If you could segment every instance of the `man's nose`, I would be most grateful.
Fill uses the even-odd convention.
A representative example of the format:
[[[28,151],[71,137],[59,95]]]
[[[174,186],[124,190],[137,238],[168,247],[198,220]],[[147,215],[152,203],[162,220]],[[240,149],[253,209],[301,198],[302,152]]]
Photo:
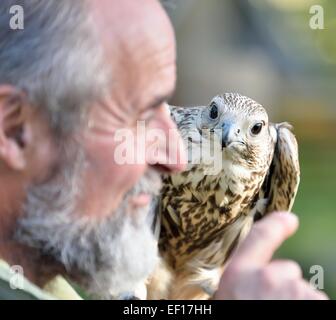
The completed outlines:
[[[156,159],[153,159],[154,157],[152,153],[149,154],[149,158],[147,158],[148,163],[152,165],[155,168],[161,171],[171,173],[176,173],[185,170],[187,162],[186,146],[185,146],[175,123],[170,116],[169,110],[167,106],[162,106],[162,110],[160,110],[154,129],[158,129],[163,132],[161,136],[160,134],[160,138],[165,140],[158,143],[159,147],[157,151],[159,153],[158,157],[155,156]]]

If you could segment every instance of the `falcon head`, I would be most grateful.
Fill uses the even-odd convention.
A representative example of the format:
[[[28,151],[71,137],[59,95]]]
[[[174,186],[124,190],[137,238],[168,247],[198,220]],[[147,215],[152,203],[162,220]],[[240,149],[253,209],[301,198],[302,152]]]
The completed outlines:
[[[201,110],[196,121],[196,125],[202,140],[215,141],[221,150],[224,159],[230,160],[234,163],[240,164],[244,167],[257,169],[259,167],[263,167],[269,164],[273,156],[273,152],[277,134],[274,125],[269,123],[267,114],[264,108],[259,104],[250,98],[234,93],[227,93],[213,98],[209,105]]]

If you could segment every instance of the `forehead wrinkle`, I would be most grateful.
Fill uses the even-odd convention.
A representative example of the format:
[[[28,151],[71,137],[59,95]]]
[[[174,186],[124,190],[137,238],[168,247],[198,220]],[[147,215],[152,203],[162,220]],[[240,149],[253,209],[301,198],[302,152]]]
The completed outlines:
[[[111,2],[108,0],[90,1],[90,13],[96,23],[97,35],[102,41],[107,61],[115,61],[111,64],[116,64],[115,69],[121,63],[134,66],[140,62],[142,63],[145,58],[153,52],[162,53],[168,46],[173,47],[171,51],[172,59],[171,60],[175,61],[175,40],[173,28],[167,15],[160,4],[154,0],[145,1],[140,3],[136,1],[128,0],[122,1],[122,5],[117,2]]]
[[[114,98],[119,105],[123,110],[123,112],[128,114],[137,110],[136,106],[141,106],[139,112],[140,112],[149,108],[151,104],[155,102],[153,98],[151,92],[158,99],[164,97],[169,98],[174,90],[175,80],[165,86],[157,86],[156,82],[152,79],[161,78],[160,75],[169,72],[169,68],[175,68],[175,56],[169,57],[170,60],[163,58],[162,60],[162,52],[157,51],[150,55],[144,55],[146,60],[141,60],[139,55],[136,57],[132,56],[131,52],[126,47],[122,47],[124,50],[124,54],[119,55],[119,63],[114,70],[120,75],[112,80],[112,89]],[[146,84],[141,86],[146,88],[146,93],[139,95],[139,91],[134,89],[142,84]],[[119,70],[125,65],[129,66],[127,74],[125,74]],[[138,68],[139,62],[146,68],[147,72],[142,71]],[[165,49],[168,56],[168,45]],[[161,83],[166,83],[166,75],[165,80]],[[119,90],[121,85],[123,90]],[[128,83],[128,85],[123,84]]]

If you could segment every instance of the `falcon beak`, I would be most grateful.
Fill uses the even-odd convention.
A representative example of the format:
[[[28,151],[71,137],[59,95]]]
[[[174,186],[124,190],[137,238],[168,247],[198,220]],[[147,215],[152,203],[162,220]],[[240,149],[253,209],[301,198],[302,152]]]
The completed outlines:
[[[228,147],[232,142],[236,142],[237,141],[237,137],[240,131],[239,129],[235,128],[235,125],[231,122],[224,122],[222,126],[222,147],[223,149]]]
[[[223,126],[222,124],[222,148],[225,148],[231,143],[230,134],[231,129],[232,125],[231,123],[227,123],[224,122]]]

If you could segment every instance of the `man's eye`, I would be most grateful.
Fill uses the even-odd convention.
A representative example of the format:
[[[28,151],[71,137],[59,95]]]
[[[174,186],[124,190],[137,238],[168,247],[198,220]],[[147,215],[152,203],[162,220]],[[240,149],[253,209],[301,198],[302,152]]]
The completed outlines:
[[[210,110],[209,114],[210,118],[214,120],[218,118],[218,108],[216,104],[214,103],[213,102],[210,106]]]
[[[261,132],[263,125],[263,123],[261,122],[257,123],[251,128],[251,131],[252,135],[257,135]]]

